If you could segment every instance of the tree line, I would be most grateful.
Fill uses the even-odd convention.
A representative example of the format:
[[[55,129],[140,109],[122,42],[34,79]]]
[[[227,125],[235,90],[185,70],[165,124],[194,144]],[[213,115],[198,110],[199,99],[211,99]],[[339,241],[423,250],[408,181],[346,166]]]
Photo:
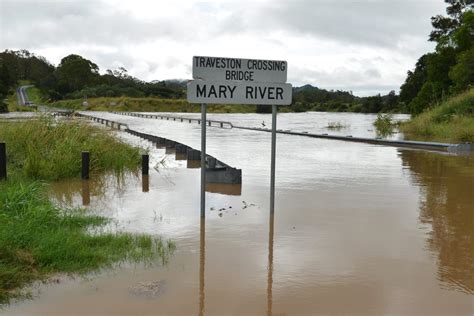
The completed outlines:
[[[400,89],[400,101],[407,105],[407,110],[411,113],[416,115],[439,103],[448,97],[466,90],[473,86],[474,80],[474,0],[444,0],[447,4],[447,16],[437,15],[430,20],[434,29],[428,39],[436,43],[436,48],[434,52],[425,54],[418,59],[414,70],[408,71],[406,79]]]
[[[17,85],[19,80],[27,80],[33,82],[41,91],[46,99],[53,101],[65,99],[83,98],[84,96],[93,97],[118,97],[122,96],[139,97],[155,96],[165,98],[184,98],[185,92],[181,85],[171,82],[159,81],[145,82],[129,75],[126,69],[122,67],[115,70],[106,70],[105,74],[100,74],[98,66],[93,62],[79,55],[72,54],[62,58],[58,66],[54,66],[43,57],[38,56],[26,50],[13,51],[7,50],[0,53],[0,94],[3,99],[8,92]]]
[[[97,64],[81,56],[73,54],[63,58],[56,68],[43,57],[38,56],[26,50],[13,51],[7,50],[0,53],[0,98],[3,99],[20,80],[27,80],[33,82],[47,100],[54,101],[65,99],[78,99],[86,97],[141,97],[184,98],[186,94],[186,80],[173,80],[145,82],[129,75],[126,69],[122,67],[115,70],[106,70],[105,74],[100,74]],[[289,108],[296,112],[311,111],[349,111],[362,112],[401,111],[395,91],[391,91],[387,96],[376,96],[360,98],[347,91],[330,91],[309,85],[293,88],[293,103]],[[266,106],[257,106],[256,112],[267,112],[270,108]]]

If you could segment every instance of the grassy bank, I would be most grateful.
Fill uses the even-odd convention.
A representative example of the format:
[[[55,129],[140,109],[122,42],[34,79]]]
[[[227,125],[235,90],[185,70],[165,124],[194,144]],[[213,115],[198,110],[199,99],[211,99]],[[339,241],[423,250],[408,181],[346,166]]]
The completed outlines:
[[[140,158],[139,148],[133,148],[119,141],[105,130],[96,128],[82,123],[74,122],[56,122],[48,118],[18,123],[2,123],[0,130],[0,140],[6,141],[9,158],[9,163],[15,168],[21,170],[24,176],[34,179],[55,180],[63,178],[79,177],[81,168],[81,151],[90,151],[91,167],[91,172],[99,172],[108,170],[121,171],[128,169],[136,170],[139,166]]]
[[[40,104],[44,102],[44,100],[43,96],[41,92],[37,87],[34,86],[26,89],[26,93],[28,97],[28,100],[36,104]],[[28,84],[30,83],[25,83]]]
[[[89,215],[80,209],[61,209],[51,203],[47,197],[43,180],[63,179],[78,176],[80,172],[80,154],[82,150],[91,150],[91,165],[95,171],[135,169],[139,166],[139,150],[118,141],[104,130],[77,123],[56,123],[47,119],[23,123],[1,123],[0,140],[7,143],[9,177],[8,181],[0,181],[0,305],[7,303],[13,298],[23,295],[22,288],[36,280],[44,280],[56,273],[86,273],[100,268],[113,266],[116,262],[149,260],[160,257],[164,262],[175,247],[172,243],[148,236],[119,233],[105,233],[99,229],[110,221],[106,218]]]
[[[471,88],[469,91],[451,98],[427,111],[426,111],[407,122],[402,124],[400,128],[404,132],[408,139],[421,140],[428,140],[446,142],[474,142],[474,88]]]
[[[170,99],[154,98],[150,97],[146,98],[139,98],[121,97],[119,98],[94,98],[88,99],[88,106],[83,106],[83,99],[67,100],[59,101],[51,104],[52,106],[62,108],[77,110],[115,111],[127,111],[150,112],[200,112],[200,105],[196,104],[190,104],[184,99]],[[208,112],[221,113],[256,113],[256,105],[228,105],[210,104],[207,106]]]

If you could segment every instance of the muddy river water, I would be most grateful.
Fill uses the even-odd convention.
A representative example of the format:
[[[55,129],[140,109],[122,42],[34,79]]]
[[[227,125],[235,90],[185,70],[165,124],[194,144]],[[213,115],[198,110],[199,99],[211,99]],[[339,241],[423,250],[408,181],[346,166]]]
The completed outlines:
[[[68,206],[86,206],[90,211],[113,218],[115,222],[111,229],[156,235],[176,242],[176,250],[166,265],[127,264],[83,278],[64,278],[60,284],[39,285],[34,299],[13,304],[2,312],[9,315],[296,315],[339,314],[376,315],[474,315],[474,160],[472,156],[457,156],[440,153],[286,135],[277,135],[276,206],[274,218],[269,216],[270,134],[256,131],[208,128],[208,153],[230,165],[242,169],[242,186],[212,185],[207,188],[207,216],[204,222],[200,220],[199,200],[200,170],[172,152],[154,147],[148,142],[122,132],[116,133],[128,142],[150,148],[152,168],[148,179],[130,173],[118,178],[113,175],[97,177],[84,184],[81,180],[52,184],[51,195],[58,203]],[[350,114],[306,113],[278,115],[278,128],[312,132],[373,137],[374,115]],[[200,149],[200,125],[162,120],[136,118],[96,112],[95,115],[129,124],[130,128],[174,140]],[[248,114],[210,114],[209,118],[228,121],[245,126],[270,126],[270,115]],[[326,129],[328,122],[342,122],[345,128],[335,131]],[[139,286],[153,290],[136,293]]]

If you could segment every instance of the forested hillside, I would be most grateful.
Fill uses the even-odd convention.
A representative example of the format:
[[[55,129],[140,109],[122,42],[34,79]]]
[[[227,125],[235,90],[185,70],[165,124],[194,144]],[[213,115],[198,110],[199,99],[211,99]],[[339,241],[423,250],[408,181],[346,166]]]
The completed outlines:
[[[172,80],[145,82],[129,75],[127,70],[123,67],[113,70],[107,69],[104,74],[100,74],[98,65],[82,56],[72,54],[63,58],[57,67],[53,65],[44,58],[24,50],[16,51],[6,50],[0,54],[0,95],[4,97],[22,80],[31,81],[41,92],[45,100],[52,102],[69,99],[74,100],[107,97],[111,98],[122,97],[138,98],[151,97],[166,99],[184,99],[186,94],[186,80]],[[323,111],[386,112],[392,112],[404,110],[393,90],[387,96],[358,97],[347,91],[330,91],[309,85],[301,86],[293,89],[293,104],[284,110],[299,112],[308,111]],[[266,112],[271,109],[266,106],[256,106],[255,112]]]
[[[474,81],[474,5],[474,0],[444,0],[447,4],[447,16],[439,15],[431,18],[434,29],[428,39],[436,43],[436,51],[425,54],[419,58],[413,71],[409,71],[406,79],[400,90],[400,100],[405,103],[412,114],[419,114],[428,108],[436,105],[450,96],[463,92],[473,85]]]

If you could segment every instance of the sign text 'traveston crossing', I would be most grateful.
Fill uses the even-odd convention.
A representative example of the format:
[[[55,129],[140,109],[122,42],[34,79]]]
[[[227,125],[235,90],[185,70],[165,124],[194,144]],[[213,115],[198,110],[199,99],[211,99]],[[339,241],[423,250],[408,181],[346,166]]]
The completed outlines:
[[[292,94],[292,88],[290,84],[286,84],[287,72],[287,61],[227,58],[223,57],[211,57],[193,56],[193,78],[198,80],[189,81],[187,88],[188,102],[193,103],[247,104],[287,105],[291,104]]]

